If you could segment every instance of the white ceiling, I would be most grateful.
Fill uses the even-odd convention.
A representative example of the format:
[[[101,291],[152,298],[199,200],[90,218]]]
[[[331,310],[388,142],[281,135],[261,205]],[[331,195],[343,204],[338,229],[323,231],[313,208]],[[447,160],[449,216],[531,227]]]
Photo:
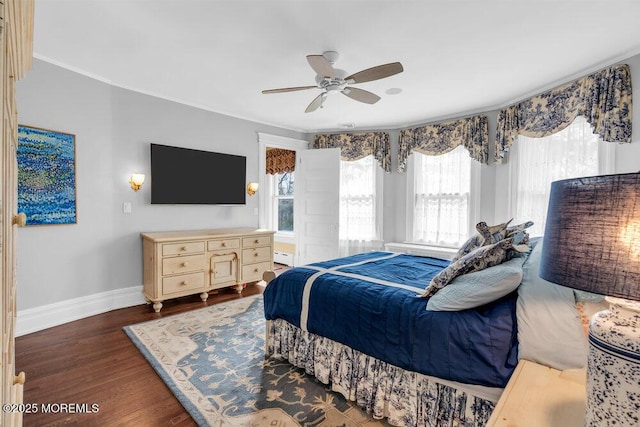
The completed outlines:
[[[394,129],[467,114],[492,110],[640,52],[640,1],[598,0],[415,1],[397,0],[286,0],[36,0],[34,56],[118,86],[236,117],[305,132],[336,130],[350,122],[358,129]],[[304,57],[309,54],[320,54],[329,49],[341,53],[335,67],[351,73],[380,64],[398,61],[404,65],[404,73],[356,86],[382,96],[375,105],[363,104],[338,94],[327,99],[323,109],[304,114],[305,107],[320,93],[318,89],[265,95],[261,89],[313,85],[315,75]],[[386,90],[400,88],[402,93],[388,96]]]

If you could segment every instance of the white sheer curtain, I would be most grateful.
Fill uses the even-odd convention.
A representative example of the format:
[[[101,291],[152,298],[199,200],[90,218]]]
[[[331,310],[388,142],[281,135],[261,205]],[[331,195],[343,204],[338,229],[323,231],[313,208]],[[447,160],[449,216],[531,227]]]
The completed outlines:
[[[458,247],[468,238],[469,230],[471,176],[471,158],[467,150],[462,145],[445,154],[436,156],[429,156],[414,152],[413,156],[414,178],[414,189],[415,197],[413,209],[413,242],[443,246]]]
[[[593,134],[590,124],[583,118],[579,116],[565,129],[548,137],[536,138],[520,136],[509,152],[511,169],[511,215],[514,219],[514,224],[530,220],[535,224],[528,231],[531,236],[543,235],[546,218],[551,182],[558,180],[586,176],[592,176],[609,172],[606,159],[603,154],[606,149],[600,142],[600,137]]]
[[[341,161],[340,198],[340,216],[339,233],[340,255],[345,256],[382,248],[381,234],[382,224],[382,170],[378,167],[375,158],[371,155],[356,161]]]

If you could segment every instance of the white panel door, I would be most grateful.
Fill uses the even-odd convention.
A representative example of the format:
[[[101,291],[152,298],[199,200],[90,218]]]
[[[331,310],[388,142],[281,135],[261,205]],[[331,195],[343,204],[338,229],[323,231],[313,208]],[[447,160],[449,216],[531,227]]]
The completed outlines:
[[[339,257],[339,214],[340,200],[339,196],[340,178],[340,148],[303,150],[297,152],[296,177],[294,197],[295,208],[294,219],[294,227],[296,238],[297,266]]]

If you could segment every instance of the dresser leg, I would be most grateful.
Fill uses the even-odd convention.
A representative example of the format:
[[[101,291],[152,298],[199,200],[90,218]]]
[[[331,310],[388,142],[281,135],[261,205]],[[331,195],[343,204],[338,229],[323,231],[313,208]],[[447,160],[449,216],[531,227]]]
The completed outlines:
[[[200,294],[200,297],[203,302],[206,302],[208,298],[209,294],[206,292],[204,292]]]
[[[162,302],[156,302],[153,304],[153,308],[156,313],[160,312],[161,309],[163,305]]]
[[[238,284],[234,286],[234,288],[236,291],[236,292],[240,294],[244,288],[244,285],[242,284]]]

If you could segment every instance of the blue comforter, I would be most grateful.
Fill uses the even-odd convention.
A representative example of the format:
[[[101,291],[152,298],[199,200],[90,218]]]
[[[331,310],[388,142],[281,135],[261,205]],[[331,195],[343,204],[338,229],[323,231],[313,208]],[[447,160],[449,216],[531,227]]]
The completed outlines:
[[[281,318],[307,332],[326,337],[401,368],[453,381],[504,388],[517,362],[517,336],[515,310],[516,292],[490,304],[473,309],[455,312],[435,312],[426,310],[426,299],[416,297],[424,290],[432,277],[450,263],[445,260],[384,252],[371,252],[295,268],[284,272],[268,284],[264,292],[265,317],[270,320]]]

